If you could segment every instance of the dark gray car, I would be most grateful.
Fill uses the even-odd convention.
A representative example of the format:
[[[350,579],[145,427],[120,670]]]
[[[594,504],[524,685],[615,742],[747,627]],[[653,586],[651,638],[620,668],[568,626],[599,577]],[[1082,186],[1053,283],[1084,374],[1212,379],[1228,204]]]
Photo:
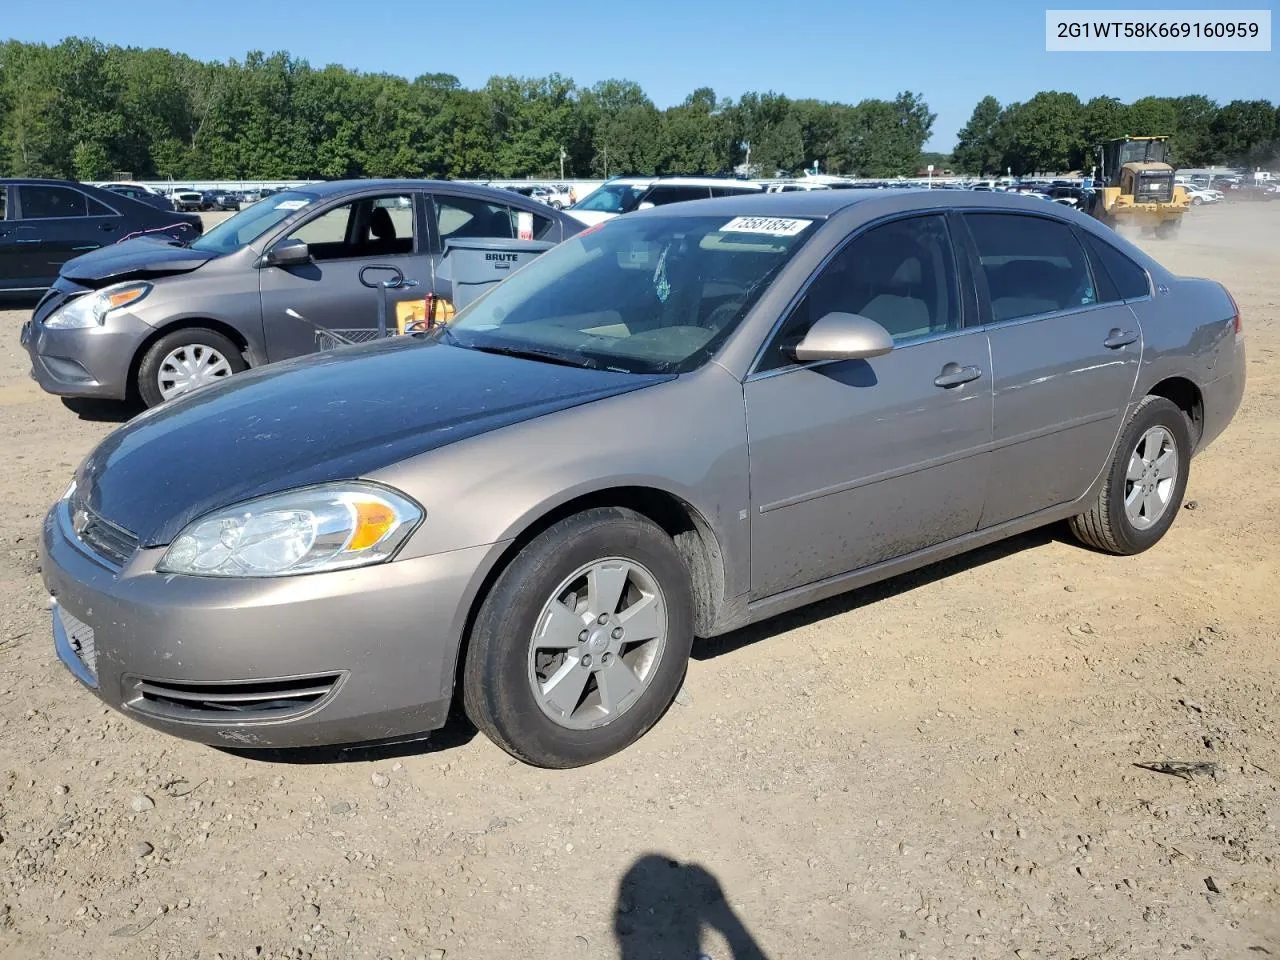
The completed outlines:
[[[47,392],[66,396],[123,399],[135,394],[150,406],[246,368],[314,352],[322,342],[316,328],[287,314],[290,309],[313,323],[355,339],[370,333],[376,324],[380,291],[361,285],[361,272],[374,265],[385,268],[365,275],[372,282],[399,276],[417,283],[391,292],[391,302],[449,292],[435,281],[445,243],[466,238],[528,238],[557,242],[583,229],[572,217],[510,192],[447,182],[370,180],[319,184],[273,194],[216,226],[189,246],[143,236],[69,261],[21,334],[32,358],[33,376]]]
[[[1121,555],[1152,548],[1178,516],[1192,457],[1227,428],[1245,389],[1245,353],[1237,306],[1218,282],[1177,277],[1090,217],[1037,199],[960,191],[818,191],[698,201],[617,218],[545,252],[462,311],[448,327],[257,370],[150,411],[108,437],[83,464],[44,524],[41,570],[55,602],[52,627],[59,656],[83,683],[125,714],[179,736],[227,746],[280,747],[410,736],[442,725],[457,695],[474,723],[514,756],[551,767],[588,763],[627,746],[659,719],[678,691],[694,641],[1064,518],[1087,545]]]

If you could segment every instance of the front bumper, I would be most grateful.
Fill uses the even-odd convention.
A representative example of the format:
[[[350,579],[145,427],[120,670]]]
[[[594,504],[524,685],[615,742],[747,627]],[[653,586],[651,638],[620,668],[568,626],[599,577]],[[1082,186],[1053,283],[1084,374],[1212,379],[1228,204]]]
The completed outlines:
[[[50,329],[43,321],[70,298],[59,291],[43,299],[30,320],[24,323],[20,332],[20,342],[27,351],[31,361],[31,375],[46,392],[57,395],[122,400],[128,396],[130,374],[135,353],[154,329],[125,310],[115,311],[102,326],[76,329]]]
[[[73,674],[107,704],[141,722],[174,736],[222,746],[271,748],[350,744],[424,733],[442,726],[448,715],[460,638],[474,591],[499,544],[404,560],[360,569],[287,578],[246,580],[169,576],[153,572],[164,548],[141,550],[120,570],[90,551],[73,533],[66,501],[57,503],[46,516],[41,541],[42,576],[53,599],[55,649]]]

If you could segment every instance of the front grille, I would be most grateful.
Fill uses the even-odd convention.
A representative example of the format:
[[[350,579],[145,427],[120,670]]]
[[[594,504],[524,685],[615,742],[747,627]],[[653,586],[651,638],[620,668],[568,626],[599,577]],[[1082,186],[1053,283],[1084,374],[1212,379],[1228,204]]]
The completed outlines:
[[[96,649],[94,629],[59,606],[56,612],[72,649],[90,673],[96,678]]]
[[[117,567],[123,566],[133,555],[140,544],[136,536],[102,517],[80,500],[72,503],[72,526],[75,534],[85,546]]]
[[[276,720],[305,712],[321,702],[335,690],[341,678],[341,673],[300,678],[220,683],[194,683],[130,678],[126,683],[128,706],[137,711],[165,718],[192,721],[227,722],[263,719]]]

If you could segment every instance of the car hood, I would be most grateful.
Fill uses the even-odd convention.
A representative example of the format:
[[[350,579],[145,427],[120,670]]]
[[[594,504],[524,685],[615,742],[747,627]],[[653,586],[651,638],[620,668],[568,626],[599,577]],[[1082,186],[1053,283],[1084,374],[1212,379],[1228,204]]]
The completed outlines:
[[[61,275],[80,284],[95,287],[102,286],[109,282],[152,278],[193,271],[218,255],[176,245],[166,238],[144,236],[127,240],[98,249],[69,260],[61,269]]]
[[[643,375],[583,369],[491,354],[426,340],[406,337],[259,368],[150,410],[109,435],[83,463],[76,475],[76,496],[101,516],[136,535],[143,547],[168,544],[190,521],[212,510],[251,498],[311,484],[361,477],[412,456],[518,422],[673,379],[673,375]]]

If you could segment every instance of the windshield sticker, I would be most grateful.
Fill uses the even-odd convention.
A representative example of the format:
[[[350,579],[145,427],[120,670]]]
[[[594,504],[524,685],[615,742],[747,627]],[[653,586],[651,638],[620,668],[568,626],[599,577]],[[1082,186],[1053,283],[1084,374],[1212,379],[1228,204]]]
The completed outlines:
[[[788,237],[797,235],[813,222],[809,220],[767,217],[736,217],[720,228],[720,232],[734,232],[759,234],[777,237]]]
[[[292,199],[279,202],[275,205],[275,209],[280,210],[297,210],[306,206],[309,201],[304,199]]]
[[[520,211],[517,215],[518,229],[518,239],[523,240],[534,240],[534,217],[532,213]]]

